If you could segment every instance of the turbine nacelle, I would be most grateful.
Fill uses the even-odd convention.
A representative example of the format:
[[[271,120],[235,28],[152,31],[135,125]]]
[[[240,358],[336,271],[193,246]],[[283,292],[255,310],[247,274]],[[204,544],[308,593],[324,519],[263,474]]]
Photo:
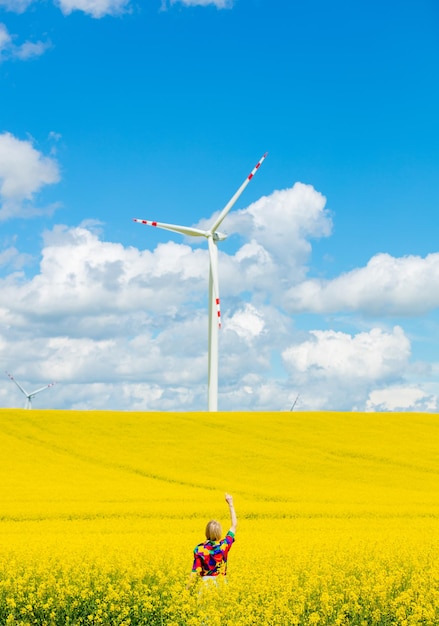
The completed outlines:
[[[217,231],[216,230],[213,234],[212,232],[212,239],[216,242],[220,241],[224,241],[226,239],[228,235]]]

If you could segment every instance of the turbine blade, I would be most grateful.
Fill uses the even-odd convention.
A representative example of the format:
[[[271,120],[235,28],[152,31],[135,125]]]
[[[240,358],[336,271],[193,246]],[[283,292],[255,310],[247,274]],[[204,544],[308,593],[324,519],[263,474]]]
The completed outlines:
[[[30,393],[29,396],[31,398],[42,391],[55,385],[57,383],[53,382],[51,383],[46,385]]]
[[[207,237],[208,233],[205,231],[196,228],[176,225],[163,223],[135,218],[133,218],[133,221],[142,224],[156,227],[173,232],[176,232],[188,236],[192,236],[197,237],[202,236]]]
[[[15,379],[14,377],[7,372],[5,372],[11,380],[12,381],[13,381],[26,397],[28,396],[27,392],[24,389]]]
[[[214,233],[220,225],[226,216],[238,199],[265,159],[269,153],[266,152],[261,158],[257,164],[253,169],[239,188],[223,209],[218,217],[210,229],[210,233]]]
[[[216,243],[213,241],[212,237],[208,237],[208,244],[210,260],[210,269],[213,285],[215,305],[217,313],[218,327],[221,328],[221,315],[220,302],[219,289],[218,266],[218,251]]]

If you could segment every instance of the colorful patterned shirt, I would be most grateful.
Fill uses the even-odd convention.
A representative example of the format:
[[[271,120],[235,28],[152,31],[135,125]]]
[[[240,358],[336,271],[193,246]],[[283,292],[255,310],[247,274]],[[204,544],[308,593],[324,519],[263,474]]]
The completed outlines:
[[[192,572],[196,573],[203,577],[210,576],[226,575],[228,553],[235,539],[233,531],[229,530],[225,538],[220,541],[208,541],[197,545],[194,550],[194,559]]]

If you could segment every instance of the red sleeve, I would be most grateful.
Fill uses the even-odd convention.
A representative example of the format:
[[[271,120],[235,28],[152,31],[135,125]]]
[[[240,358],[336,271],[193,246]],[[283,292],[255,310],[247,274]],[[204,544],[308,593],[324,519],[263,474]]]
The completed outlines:
[[[192,572],[199,573],[202,571],[202,564],[200,556],[198,554],[196,548],[194,551],[194,560],[192,568]]]
[[[235,540],[234,535],[230,530],[222,542],[221,549],[224,554],[227,554]]]

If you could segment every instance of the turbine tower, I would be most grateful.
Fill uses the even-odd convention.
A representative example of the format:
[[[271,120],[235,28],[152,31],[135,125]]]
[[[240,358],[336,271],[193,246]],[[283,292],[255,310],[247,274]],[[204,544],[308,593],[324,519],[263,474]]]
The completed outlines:
[[[218,242],[225,240],[227,236],[217,230],[225,218],[261,165],[268,153],[265,153],[226,205],[208,230],[203,230],[192,227],[182,226],[135,218],[134,221],[141,224],[157,227],[166,230],[179,233],[186,236],[203,237],[207,238],[210,261],[209,278],[208,323],[208,411],[217,411],[218,407],[218,330],[221,326],[221,319],[218,272]]]
[[[27,409],[31,409],[32,405],[31,400],[32,402],[33,397],[42,391],[56,384],[57,383],[53,382],[38,389],[28,394],[23,387],[16,381],[12,375],[7,372],[6,373],[12,382],[13,381],[26,397],[24,408]]]

